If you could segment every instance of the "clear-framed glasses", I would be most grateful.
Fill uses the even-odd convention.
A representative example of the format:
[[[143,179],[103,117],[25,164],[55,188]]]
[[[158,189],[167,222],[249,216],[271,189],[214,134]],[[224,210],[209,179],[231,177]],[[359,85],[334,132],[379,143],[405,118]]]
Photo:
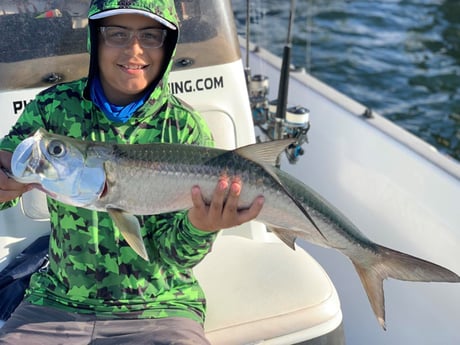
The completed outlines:
[[[149,28],[138,30],[133,30],[116,26],[101,26],[99,29],[105,42],[109,47],[124,48],[130,45],[135,35],[139,43],[143,48],[150,49],[160,48],[163,44],[167,34],[167,30],[159,28]]]

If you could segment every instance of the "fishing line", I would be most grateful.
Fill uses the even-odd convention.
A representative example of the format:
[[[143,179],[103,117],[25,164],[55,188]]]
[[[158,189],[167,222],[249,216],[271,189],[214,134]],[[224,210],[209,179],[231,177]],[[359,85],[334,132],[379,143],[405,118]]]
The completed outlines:
[[[266,30],[266,26],[265,15],[267,10],[265,4],[260,0],[246,0],[246,38],[247,42],[246,59],[246,69],[248,74],[251,68],[249,66],[250,62],[249,60],[250,58],[251,46],[253,51],[255,51],[260,47],[264,47],[265,42]],[[257,74],[264,74],[261,60],[256,66],[252,66],[257,72]]]
[[[306,48],[305,59],[305,67],[306,71],[310,74],[311,73],[312,53],[312,43],[313,21],[313,17],[312,19],[313,13],[312,8],[313,4],[313,0],[308,0],[307,2],[306,15],[306,45],[305,50]]]

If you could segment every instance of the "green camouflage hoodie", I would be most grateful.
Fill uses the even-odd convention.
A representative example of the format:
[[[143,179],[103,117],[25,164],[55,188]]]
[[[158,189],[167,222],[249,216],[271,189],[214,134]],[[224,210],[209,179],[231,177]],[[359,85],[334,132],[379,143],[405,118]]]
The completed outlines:
[[[106,213],[87,210],[69,206],[48,198],[51,224],[51,233],[49,254],[50,264],[48,270],[33,274],[26,299],[36,305],[52,306],[73,312],[91,314],[112,318],[142,318],[185,317],[204,322],[205,301],[203,292],[195,278],[192,269],[210,251],[215,234],[206,233],[194,228],[189,222],[186,212],[139,217],[143,237],[151,262],[146,262],[131,249]],[[42,92],[29,104],[7,136],[0,143],[1,150],[13,151],[19,142],[42,127],[49,131],[87,140],[126,143],[172,142],[188,144],[212,145],[211,135],[202,118],[169,93],[167,80],[172,64],[168,59],[149,99],[137,110],[126,124],[110,122],[88,97],[88,78],[54,86]],[[160,0],[146,1],[93,1],[88,16],[111,9],[120,8],[132,8],[152,12],[178,27],[173,1]],[[90,65],[90,76],[97,72],[95,55],[97,43],[95,32],[96,20],[90,20],[90,46],[93,53]],[[178,30],[168,30],[167,48],[169,58],[173,56],[177,42]],[[10,207],[14,202],[2,204],[0,208]]]

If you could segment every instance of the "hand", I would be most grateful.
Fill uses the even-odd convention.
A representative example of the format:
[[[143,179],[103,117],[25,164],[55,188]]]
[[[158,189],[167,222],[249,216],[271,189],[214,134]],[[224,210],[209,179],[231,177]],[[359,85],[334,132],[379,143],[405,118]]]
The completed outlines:
[[[11,161],[12,153],[4,151],[0,151],[0,202],[4,202],[12,200],[20,196],[27,191],[31,189],[31,185],[22,184],[17,182],[13,179],[8,177],[4,170],[9,171],[11,170]]]
[[[199,186],[194,186],[191,191],[192,195],[193,207],[189,210],[188,215],[190,221],[195,228],[205,231],[214,232],[227,228],[240,225],[256,218],[260,212],[263,206],[264,200],[263,196],[257,197],[248,209],[238,210],[238,202],[242,187],[242,183],[240,179],[235,178],[230,182],[228,177],[223,176],[220,179],[214,191],[210,205],[206,205],[203,199]]]

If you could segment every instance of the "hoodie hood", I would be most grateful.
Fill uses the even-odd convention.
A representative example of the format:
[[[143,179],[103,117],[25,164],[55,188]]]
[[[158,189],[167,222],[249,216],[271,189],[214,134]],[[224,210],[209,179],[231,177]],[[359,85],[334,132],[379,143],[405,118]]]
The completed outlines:
[[[163,64],[158,77],[149,89],[156,88],[154,93],[156,100],[167,91],[167,80],[173,64],[173,58],[175,53],[179,35],[179,22],[174,4],[174,0],[92,0],[90,6],[88,16],[89,21],[88,50],[90,54],[90,63],[87,90],[92,82],[92,78],[99,75],[98,60],[98,45],[99,41],[98,28],[100,19],[115,15],[133,13],[147,16],[161,23],[168,31],[164,45],[165,53]],[[85,94],[90,95],[87,91]]]
[[[176,30],[177,28],[175,25],[164,18],[154,13],[138,9],[128,8],[124,8],[120,9],[111,9],[104,11],[91,15],[89,19],[93,20],[100,19],[112,16],[124,14],[133,14],[142,15],[148,17],[157,21],[167,28],[172,30]]]

